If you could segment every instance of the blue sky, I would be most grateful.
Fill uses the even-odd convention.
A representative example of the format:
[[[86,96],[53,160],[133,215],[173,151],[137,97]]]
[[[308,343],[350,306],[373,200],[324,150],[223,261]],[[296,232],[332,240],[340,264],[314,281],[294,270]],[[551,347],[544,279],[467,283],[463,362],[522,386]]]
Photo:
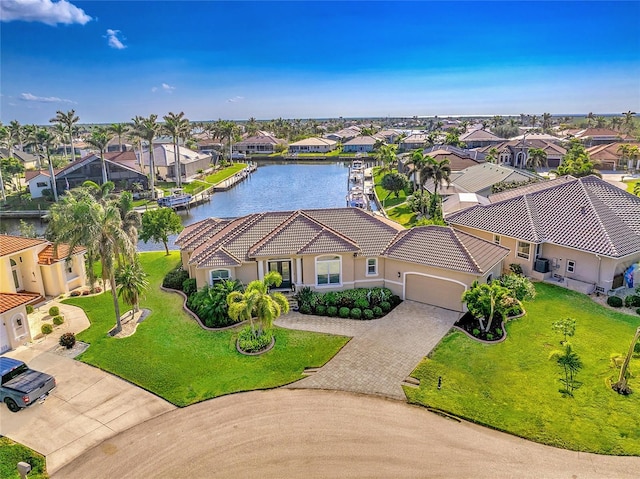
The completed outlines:
[[[0,119],[5,123],[15,118],[22,123],[47,123],[57,110],[75,109],[82,122],[126,122],[134,116],[184,111],[190,120],[384,116],[544,113],[617,113],[640,108],[640,2],[507,2],[455,1],[415,2],[226,2],[1,0]]]

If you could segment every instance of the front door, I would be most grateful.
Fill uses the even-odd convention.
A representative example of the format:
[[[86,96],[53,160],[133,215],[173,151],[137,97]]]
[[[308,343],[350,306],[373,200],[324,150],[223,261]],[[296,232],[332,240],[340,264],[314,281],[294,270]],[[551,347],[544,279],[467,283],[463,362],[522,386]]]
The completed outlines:
[[[290,289],[292,285],[291,270],[291,261],[287,260],[279,260],[277,261],[269,261],[269,271],[277,271],[282,277],[282,283],[280,288],[285,288]]]

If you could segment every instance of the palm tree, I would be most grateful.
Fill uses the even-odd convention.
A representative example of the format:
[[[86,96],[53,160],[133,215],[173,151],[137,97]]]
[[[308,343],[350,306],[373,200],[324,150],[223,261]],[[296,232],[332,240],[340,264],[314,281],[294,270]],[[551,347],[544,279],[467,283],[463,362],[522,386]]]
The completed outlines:
[[[282,282],[282,276],[277,271],[269,271],[262,280],[256,280],[249,283],[244,292],[232,291],[227,298],[229,317],[236,321],[249,320],[254,337],[258,337],[270,330],[273,323],[281,314],[286,314],[289,310],[289,304],[287,298],[280,292],[269,292],[269,288],[273,286],[278,287]],[[259,324],[256,331],[255,318]]]
[[[627,164],[628,166],[628,162],[630,154],[631,145],[629,144],[620,144],[617,149],[617,153],[621,155],[622,164],[623,162],[626,168]]]
[[[451,183],[450,178],[451,172],[450,161],[446,158],[440,161],[437,161],[429,157],[426,157],[431,159],[420,172],[421,183],[429,179],[434,183],[433,201],[430,213],[432,218],[437,219],[437,218],[442,219],[441,197],[439,191],[445,182],[448,187]]]
[[[184,112],[177,113],[170,112],[164,116],[165,123],[162,127],[162,130],[167,134],[172,137],[173,141],[174,159],[174,175],[176,179],[176,183],[179,188],[181,186],[182,174],[179,152],[178,143],[179,138],[185,136],[185,132],[189,133],[189,120],[184,117]]]
[[[140,213],[134,209],[133,196],[130,192],[124,191],[117,197],[116,201],[121,217],[121,228],[129,237],[133,245],[137,244],[138,240],[138,232],[142,225],[142,221]]]
[[[25,138],[25,134],[24,127],[16,120],[11,120],[8,126],[10,140],[10,144],[9,148],[10,152],[10,155],[12,155],[12,150],[15,149],[15,146],[19,146],[19,148],[22,152],[23,146],[23,142]]]
[[[136,143],[138,147],[138,153],[137,155],[140,167],[140,171],[144,174],[144,166],[142,144],[142,140],[144,139],[141,135],[143,117],[137,116],[132,119],[132,123],[129,124],[129,128],[127,137],[132,141]]]
[[[58,200],[57,188],[55,174],[50,154],[51,147],[55,144],[56,138],[54,134],[48,129],[40,127],[36,127],[30,134],[31,141],[33,141],[37,150],[43,152],[47,159],[53,196],[56,203]]]
[[[633,116],[637,113],[630,110],[626,112],[621,113],[624,115],[624,119],[623,123],[628,133],[630,133],[633,129],[634,123]]]
[[[499,155],[499,150],[495,147],[491,147],[493,148],[490,148],[485,157],[486,161],[490,162],[491,163],[496,163]]]
[[[75,115],[75,111],[73,109],[65,113],[59,110],[56,113],[56,117],[50,120],[51,123],[59,123],[65,126],[67,131],[69,135],[71,150],[72,161],[75,161],[75,152],[73,140],[74,126],[79,122],[79,117]]]
[[[138,122],[138,134],[148,142],[149,154],[150,178],[151,198],[156,200],[155,184],[156,170],[155,172],[154,150],[153,141],[159,132],[160,126],[157,122],[157,114],[151,114],[148,118],[140,117],[134,117],[134,123]]]
[[[106,164],[104,154],[107,148],[108,144],[112,137],[109,129],[104,127],[96,127],[91,131],[91,136],[87,139],[87,143],[99,150],[101,162],[102,170],[103,184],[108,182]]]
[[[412,166],[413,172],[412,178],[413,180],[413,186],[414,192],[418,187],[418,176],[421,170],[429,161],[431,157],[424,155],[424,151],[421,149],[417,149],[412,152],[410,158],[405,162],[405,166]],[[421,177],[420,182],[421,186],[424,184]]]
[[[376,161],[382,164],[381,170],[384,171],[391,172],[394,167],[397,163],[397,158],[396,153],[397,145],[381,145],[378,149],[374,154]]]
[[[627,369],[632,356],[634,351],[634,347],[640,338],[640,326],[638,326],[628,352],[622,365],[618,379],[616,383],[612,384],[612,388],[616,391],[621,394],[629,394],[631,391],[627,383]]]
[[[118,296],[122,298],[124,302],[132,307],[131,315],[134,316],[139,310],[139,300],[140,296],[148,286],[147,275],[142,268],[136,254],[131,262],[122,265],[116,269],[115,276],[117,287]]]
[[[594,112],[589,112],[586,117],[588,127],[591,127],[593,121],[595,121],[596,116],[592,113]]]
[[[547,158],[547,154],[545,150],[540,148],[530,148],[528,152],[528,160],[527,162],[528,166],[534,169],[548,166]]]
[[[64,150],[65,159],[68,161],[69,160],[66,140],[67,135],[65,126],[59,123],[55,123],[51,129],[56,137],[57,143],[59,146],[63,146]]]
[[[4,126],[0,126],[0,146],[9,148],[9,155],[11,158],[11,150],[9,145],[11,143],[9,130]],[[2,173],[2,169],[0,166],[0,192],[2,199],[2,201],[6,201],[6,197],[3,178]]]
[[[543,132],[547,133],[551,130],[552,122],[552,115],[549,113],[543,113],[542,118],[542,128]]]
[[[617,131],[621,127],[623,120],[621,117],[612,117],[610,121],[610,125],[612,129]]]
[[[129,126],[125,123],[114,123],[107,128],[109,132],[113,133],[113,135],[117,136],[119,145],[119,151],[122,152],[123,150],[122,140],[122,136],[126,134],[129,130]]]

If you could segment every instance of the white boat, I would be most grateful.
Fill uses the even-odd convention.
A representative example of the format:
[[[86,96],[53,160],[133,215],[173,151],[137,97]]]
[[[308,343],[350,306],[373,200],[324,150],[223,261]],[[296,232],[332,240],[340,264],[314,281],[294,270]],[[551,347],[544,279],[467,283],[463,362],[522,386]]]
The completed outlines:
[[[188,205],[192,198],[192,195],[184,193],[182,189],[173,189],[171,195],[166,197],[159,198],[157,201],[158,205],[162,207],[170,207],[174,208]]]

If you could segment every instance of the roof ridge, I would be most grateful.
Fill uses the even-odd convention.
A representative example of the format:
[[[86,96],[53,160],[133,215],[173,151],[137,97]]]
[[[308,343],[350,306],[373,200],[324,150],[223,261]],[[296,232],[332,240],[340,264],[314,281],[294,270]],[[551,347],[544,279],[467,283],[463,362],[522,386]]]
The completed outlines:
[[[450,234],[454,234],[453,235],[467,256],[468,260],[472,263],[478,272],[483,272],[479,265],[471,253],[468,249],[466,245],[458,235],[458,231],[451,227],[447,227],[449,230]]]
[[[596,218],[596,220],[601,230],[604,234],[612,250],[615,254],[619,254],[615,244],[612,239],[599,213],[598,209],[594,203],[591,197],[590,192],[586,187],[583,182],[583,178],[578,178],[577,182],[582,192],[586,198]]]
[[[267,234],[260,238],[257,242],[250,246],[247,252],[248,256],[255,254],[260,248],[264,246],[276,236],[280,232],[284,230],[288,226],[293,223],[296,219],[302,216],[301,210],[295,210],[284,220]],[[311,219],[305,215],[303,216],[306,218]]]
[[[535,239],[539,241],[541,239],[540,236],[539,226],[534,219],[533,211],[531,210],[535,209],[535,202],[531,199],[529,194],[523,194],[522,198],[525,204],[525,208],[528,217],[528,221],[531,226]]]

